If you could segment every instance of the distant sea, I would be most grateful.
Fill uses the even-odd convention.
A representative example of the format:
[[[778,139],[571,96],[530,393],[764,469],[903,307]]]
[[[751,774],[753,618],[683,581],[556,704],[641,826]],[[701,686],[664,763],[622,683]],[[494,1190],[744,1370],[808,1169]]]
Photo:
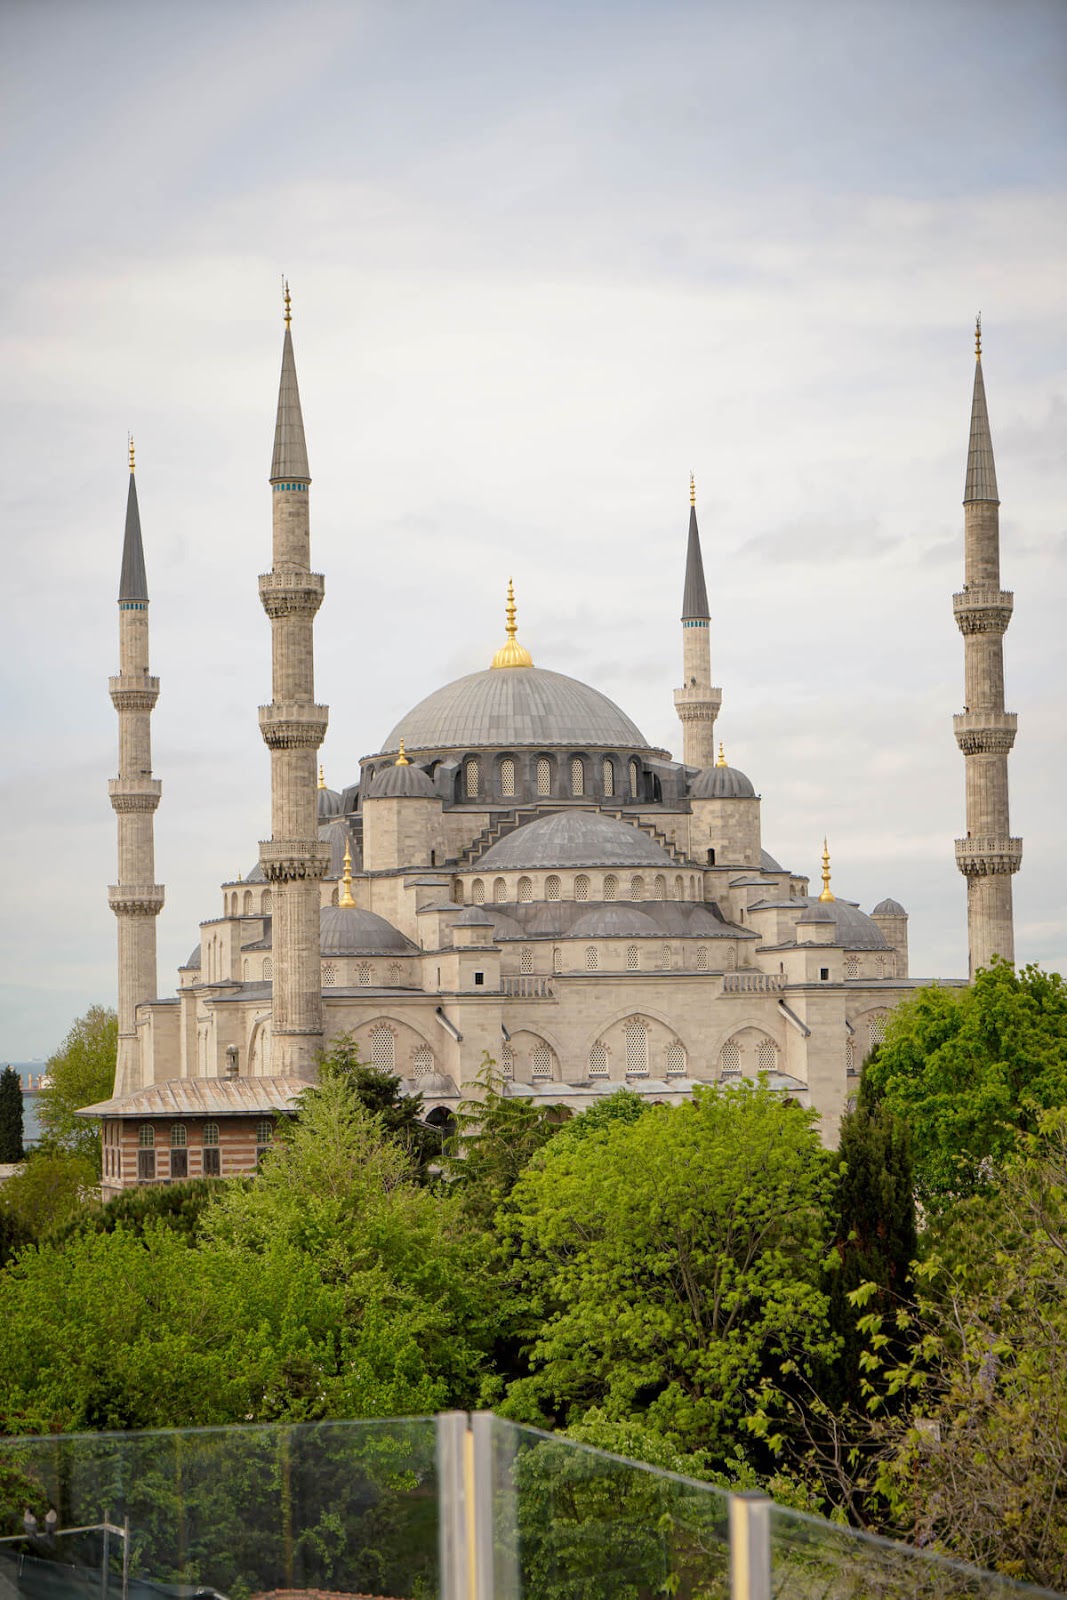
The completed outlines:
[[[38,1143],[41,1131],[37,1113],[38,1097],[36,1093],[27,1092],[26,1087],[31,1078],[36,1082],[44,1071],[45,1063],[41,1061],[23,1062],[8,1062],[0,1061],[0,1070],[9,1065],[19,1072],[23,1087],[23,1141],[25,1146],[29,1147]]]

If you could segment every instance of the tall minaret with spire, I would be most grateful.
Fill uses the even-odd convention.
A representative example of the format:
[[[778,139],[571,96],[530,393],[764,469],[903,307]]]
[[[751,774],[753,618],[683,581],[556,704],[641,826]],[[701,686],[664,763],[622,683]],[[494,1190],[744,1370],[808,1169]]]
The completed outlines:
[[[319,923],[320,883],[328,864],[328,851],[318,841],[316,772],[318,751],[326,732],[329,710],[314,700],[313,621],[324,596],[324,577],[310,571],[309,495],[310,478],[291,333],[291,305],[286,283],[283,352],[271,479],[273,510],[273,570],[259,579],[259,595],[272,627],[272,703],[259,709],[260,730],[271,754],[272,838],[260,844],[260,862],[273,891],[273,944],[272,1073],[315,1077],[323,1030]]]
[[[695,480],[690,474],[690,509],[686,569],[681,621],[682,629],[684,684],[674,694],[675,705],[683,730],[683,760],[686,765],[703,769],[712,767],[715,759],[714,724],[723,699],[721,689],[712,686],[710,656],[710,618],[696,511]]]
[[[148,595],[136,484],[133,438],[129,442],[129,486],[119,593],[119,674],[109,679],[110,696],[119,716],[119,775],[107,785],[118,828],[118,883],[108,888],[109,903],[118,920],[118,1042],[115,1094],[142,1088],[141,1058],[136,1027],[136,1007],[156,996],[156,921],[164,901],[164,888],[154,882],[154,813],[161,797],[161,782],[151,775],[150,716],[159,695],[159,679],[149,675]]]
[[[967,837],[956,841],[956,864],[967,879],[969,964],[971,978],[996,955],[1015,961],[1011,875],[1020,868],[1023,840],[1010,837],[1007,762],[1016,734],[1017,716],[1004,711],[1003,637],[1013,612],[1013,594],[1000,588],[999,533],[999,499],[981,363],[981,318],[976,323],[976,360],[964,500],[965,520],[965,569],[963,590],[953,596],[953,610],[965,643],[965,710],[953,718],[956,740],[965,757]]]

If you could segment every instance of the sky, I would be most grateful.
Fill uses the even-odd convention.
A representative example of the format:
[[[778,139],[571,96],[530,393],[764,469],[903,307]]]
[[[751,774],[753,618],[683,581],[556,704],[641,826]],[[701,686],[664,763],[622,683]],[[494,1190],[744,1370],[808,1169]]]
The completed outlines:
[[[908,908],[913,976],[966,974],[965,888],[952,849],[964,825],[963,768],[950,717],[962,708],[963,647],[950,602],[962,582],[962,504],[976,312],[983,314],[983,360],[1002,506],[1002,580],[1016,601],[1005,643],[1007,704],[1020,718],[1010,769],[1012,826],[1025,845],[1015,889],[1017,958],[1067,971],[1065,676],[1067,593],[1067,10],[1059,0],[642,0],[310,0],[307,4],[7,0],[0,13],[0,201],[7,226],[0,266],[0,522],[7,556],[1,599],[3,884],[0,1059],[47,1056],[90,1003],[115,1001],[114,821],[105,786],[116,769],[117,589],[132,429],[149,582],[152,663],[163,684],[151,731],[163,798],[156,816],[160,993],[220,906],[219,883],[253,867],[269,827],[269,764],[255,709],[270,698],[270,639],[255,580],[271,564],[269,471],[282,332],[281,276],[287,274],[311,468],[312,555],[328,586],[316,623],[317,696],[332,708],[322,756],[331,787],[345,786],[406,710],[443,682],[486,666],[503,638],[505,584],[515,577],[521,638],[539,664],[592,683],[627,710],[652,744],[681,751],[671,693],[681,677],[681,602],[690,470],[696,478],[725,752],[761,792],[764,847],[813,880],[828,836],[836,891],[866,908],[890,894]]]

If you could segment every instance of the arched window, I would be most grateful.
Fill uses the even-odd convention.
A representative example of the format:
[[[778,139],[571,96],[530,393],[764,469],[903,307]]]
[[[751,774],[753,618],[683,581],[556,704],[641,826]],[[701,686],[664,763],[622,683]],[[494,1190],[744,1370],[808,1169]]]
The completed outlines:
[[[514,1049],[510,1043],[504,1043],[501,1052],[501,1073],[505,1080],[511,1080],[514,1076]]]
[[[879,1012],[871,1016],[869,1024],[869,1035],[872,1048],[880,1044],[884,1041],[886,1022],[886,1012]]]
[[[528,904],[533,902],[533,884],[531,879],[527,875],[519,878],[518,887],[518,899],[520,903]]]
[[[853,1076],[856,1074],[856,1058],[854,1038],[849,1034],[846,1038],[846,1071],[848,1075]]]
[[[358,969],[358,984],[361,986],[371,986],[371,966],[367,963],[360,963]]]
[[[648,1036],[646,1026],[637,1019],[631,1019],[624,1024],[624,1033],[626,1056],[626,1075],[648,1075]]]
[[[464,902],[464,885],[462,880],[457,879],[453,881],[452,888],[451,898],[453,902],[462,905]]]
[[[631,797],[636,798],[639,792],[639,762],[635,759],[631,759],[629,763],[629,784]]]
[[[686,1071],[686,1051],[680,1041],[673,1040],[667,1045],[665,1062],[667,1076],[684,1076]]]
[[[634,971],[639,970],[639,947],[631,945],[627,947],[626,956],[626,964],[627,970]]]
[[[631,901],[641,901],[644,897],[645,889],[644,878],[640,875],[634,875],[631,879],[629,896]]]
[[[846,979],[854,979],[858,976],[859,970],[859,960],[857,956],[853,955],[846,955],[844,965]]]
[[[430,1075],[433,1071],[434,1061],[432,1050],[426,1045],[420,1045],[414,1052],[412,1060],[412,1075],[417,1079]]]
[[[322,968],[322,983],[324,987],[332,987],[336,985],[337,968],[333,962],[324,962]]]
[[[202,1136],[202,1142],[205,1147],[218,1147],[219,1143],[219,1128],[217,1123],[213,1122],[207,1122],[203,1125]]]
[[[604,796],[609,798],[615,795],[615,771],[614,764],[611,758],[605,757],[602,764],[602,786]]]
[[[579,874],[575,880],[575,891],[574,896],[576,901],[581,902],[585,902],[589,900],[590,880],[588,876],[584,874]]]
[[[654,898],[657,900],[665,900],[667,897],[667,890],[666,879],[663,874],[657,874],[655,879],[654,890]]]
[[[708,970],[708,952],[706,947],[698,947],[696,958],[696,967],[698,971],[704,971]]]
[[[476,905],[480,905],[484,904],[485,898],[485,888],[484,881],[479,878],[474,880],[472,884],[471,895],[472,903]]]
[[[268,890],[263,893],[261,904],[261,914],[268,917],[272,912],[272,892]]]
[[[263,977],[264,981],[272,981],[273,969],[272,958],[268,956],[264,959],[263,966]]]
[[[188,1143],[186,1126],[180,1122],[172,1125],[170,1132],[170,1144],[172,1148],[186,1148]]]
[[[395,1067],[395,1037],[392,1030],[384,1025],[379,1025],[372,1029],[370,1037],[371,1053],[371,1065],[379,1070],[393,1072]]]
[[[256,1127],[256,1143],[260,1148],[272,1144],[274,1133],[274,1126],[271,1119],[266,1118],[258,1121]]]
[[[397,962],[390,964],[389,973],[389,984],[393,987],[399,986],[401,982],[402,972],[401,965]]]
[[[514,759],[509,756],[502,759],[500,765],[500,785],[502,798],[515,798],[516,790],[516,765]]]
[[[494,881],[493,892],[494,903],[502,904],[506,902],[506,881],[499,877]]]
[[[205,1122],[202,1131],[202,1172],[205,1177],[221,1176],[221,1158],[219,1128],[216,1122]]]
[[[723,1076],[735,1076],[741,1073],[741,1065],[740,1046],[733,1040],[726,1042],[722,1047],[720,1055],[720,1068]]]
[[[608,1055],[606,1045],[601,1041],[596,1041],[590,1049],[588,1068],[589,1076],[608,1076]]]
[[[597,946],[591,946],[586,948],[585,953],[585,966],[587,971],[595,971],[599,969],[599,954]]]
[[[585,797],[585,764],[582,758],[574,755],[571,760],[571,792],[574,797]]]
[[[522,947],[520,954],[520,972],[524,974],[531,974],[533,970],[533,960],[532,949],[529,947]]]
[[[674,880],[674,898],[679,901],[683,901],[685,897],[684,882],[682,875],[678,874]]]
[[[695,875],[690,875],[689,890],[690,899],[695,900],[697,897],[697,889]]]
[[[664,970],[671,970],[672,958],[671,946],[668,944],[664,944],[661,949],[661,965]]]
[[[536,767],[536,792],[538,797],[550,797],[552,790],[552,769],[551,762],[546,756],[537,758]]]
[[[548,1044],[540,1043],[533,1049],[531,1061],[533,1080],[550,1079],[552,1075],[552,1053]]]
[[[464,769],[465,793],[467,798],[477,798],[479,791],[479,763],[476,757],[469,757],[465,763]]]
[[[562,973],[562,953],[561,948],[557,947],[553,949],[552,968],[554,974]]]
[[[152,1181],[155,1177],[155,1132],[153,1126],[145,1124],[140,1127],[138,1137],[138,1168],[137,1173],[139,1181]]]
[[[331,898],[330,902],[332,906],[338,906],[339,902],[339,888],[334,887],[331,894]]]
[[[768,1039],[763,1039],[760,1043],[758,1049],[758,1070],[762,1072],[770,1072],[775,1070],[777,1065],[777,1048],[774,1042]]]
[[[253,911],[253,897],[251,891],[245,891],[243,905],[244,915],[251,915]]]
[[[560,898],[561,886],[561,881],[558,875],[552,874],[547,877],[545,884],[545,897],[546,901],[558,901]]]
[[[243,979],[247,982],[250,978],[250,961],[246,958],[243,962]]]
[[[603,899],[606,901],[616,901],[618,893],[618,878],[613,874],[609,874],[605,876],[603,887]]]

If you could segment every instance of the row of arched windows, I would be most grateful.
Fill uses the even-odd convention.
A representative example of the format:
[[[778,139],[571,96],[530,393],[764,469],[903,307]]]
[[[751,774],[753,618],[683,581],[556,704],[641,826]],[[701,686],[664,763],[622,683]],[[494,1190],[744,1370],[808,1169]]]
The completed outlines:
[[[234,891],[229,895],[228,909],[230,917],[245,916],[269,916],[272,912],[272,895],[269,889],[261,892],[258,896],[247,889],[242,892]]]
[[[536,758],[534,770],[534,786],[537,798],[550,798],[560,792],[557,761],[544,754]],[[466,799],[492,798],[484,782],[486,777],[481,758],[471,755],[463,761],[462,793]],[[591,758],[576,754],[570,757],[568,771],[570,798],[583,798],[590,792],[592,763]],[[514,756],[506,755],[497,760],[498,791],[501,798],[515,798],[518,791],[518,765]],[[615,798],[620,791],[620,769],[622,764],[618,757],[606,756],[600,759],[599,773],[601,794],[607,798]],[[640,797],[641,766],[637,758],[630,758],[624,770],[630,799]]]
[[[583,964],[586,971],[598,971],[602,969],[602,948],[597,945],[589,945],[584,948]],[[641,947],[634,944],[625,947],[625,970],[630,971],[642,970]],[[533,950],[531,946],[520,946],[520,974],[532,974],[534,969]],[[658,970],[671,971],[673,963],[673,947],[665,942],[658,952]],[[697,971],[707,971],[709,967],[708,951],[706,945],[697,948],[694,965]],[[558,947],[553,947],[552,972],[559,975],[563,970],[563,951]],[[679,970],[689,970],[684,964]],[[604,970],[611,970],[605,962]]]
[[[513,894],[518,903],[532,903],[537,897],[553,903],[568,897],[564,888],[569,887],[576,902],[587,902],[594,898],[594,888],[599,890],[599,898],[604,902],[629,901],[697,899],[697,878],[691,873],[688,879],[679,872],[670,878],[661,872],[650,877],[637,873],[624,878],[610,872],[595,881],[588,873],[578,873],[568,886],[559,874],[550,873],[541,881],[539,897],[534,878],[523,874],[512,885],[505,877],[496,877],[489,885],[481,876],[471,880],[469,892],[471,904],[484,905],[490,893],[493,903],[506,904]],[[458,901],[463,899],[463,884],[459,883],[456,891]]]

